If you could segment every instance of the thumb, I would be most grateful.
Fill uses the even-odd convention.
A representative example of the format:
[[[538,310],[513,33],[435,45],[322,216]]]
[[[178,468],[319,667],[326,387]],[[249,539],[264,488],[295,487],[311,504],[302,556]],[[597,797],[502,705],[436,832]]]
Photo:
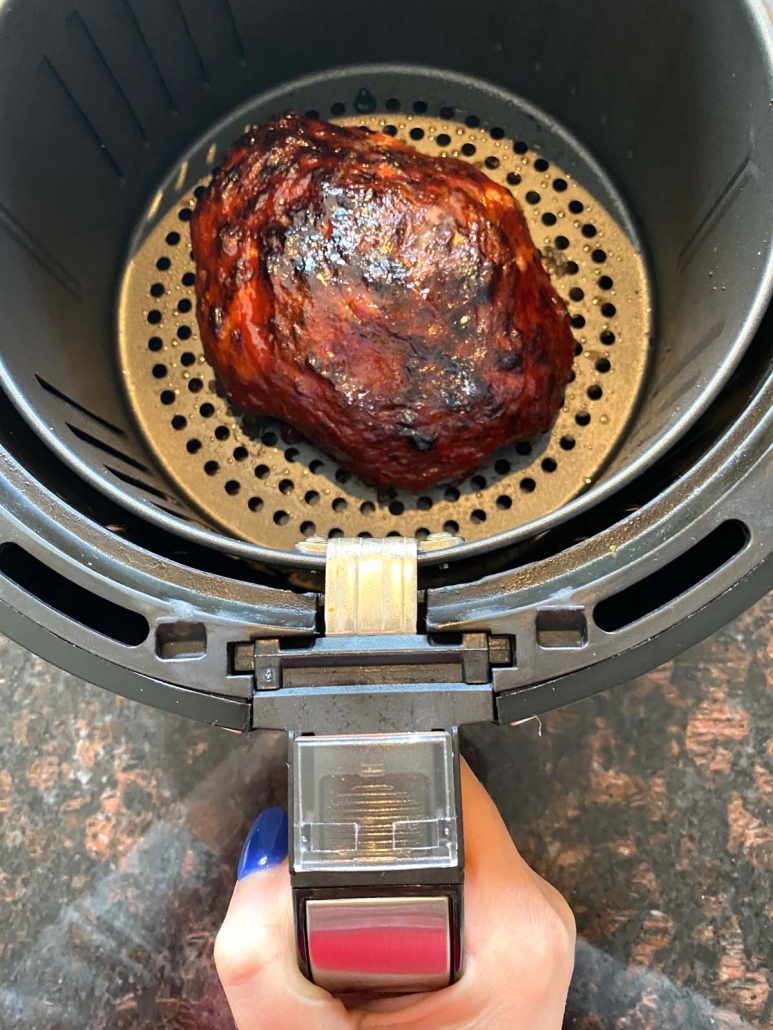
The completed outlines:
[[[466,864],[465,905],[466,970],[460,981],[444,990],[419,997],[368,1000],[363,1003],[358,1030],[497,1030],[557,1030],[561,1027],[573,963],[575,931],[572,913],[561,895],[535,873],[520,856],[492,799],[464,761],[462,765],[462,794]]]
[[[226,917],[215,942],[215,961],[218,973],[239,1030],[292,1030],[313,1027],[317,1030],[340,1030],[349,1023],[344,1006],[325,991],[309,982],[299,970],[295,952],[291,887],[287,861],[287,814],[279,807],[264,810],[256,821],[245,843],[239,865],[238,879]]]

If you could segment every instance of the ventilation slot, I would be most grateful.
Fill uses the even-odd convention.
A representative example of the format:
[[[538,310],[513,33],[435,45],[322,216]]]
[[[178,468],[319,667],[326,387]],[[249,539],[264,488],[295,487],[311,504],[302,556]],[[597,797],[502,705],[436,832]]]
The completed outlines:
[[[106,469],[123,482],[131,486],[144,491],[151,495],[168,502],[174,500],[161,490],[111,466],[105,465]]]
[[[67,426],[76,437],[94,447],[99,449],[113,457],[119,459],[139,471],[150,474],[150,469],[142,463],[111,446],[105,442],[68,422]]]
[[[0,548],[0,573],[20,588],[66,617],[119,643],[129,646],[138,646],[148,637],[149,624],[143,616],[90,591],[55,571],[18,545],[8,544]]]
[[[55,397],[75,410],[86,416],[115,433],[121,436],[125,435],[124,431],[107,420],[97,415],[65,394],[56,387],[45,380],[37,373],[35,377],[42,388]]]
[[[599,628],[608,633],[616,632],[633,624],[668,605],[719,570],[742,551],[749,541],[749,531],[741,521],[730,520],[719,526],[701,541],[667,565],[630,587],[602,601],[595,607],[594,618]]]

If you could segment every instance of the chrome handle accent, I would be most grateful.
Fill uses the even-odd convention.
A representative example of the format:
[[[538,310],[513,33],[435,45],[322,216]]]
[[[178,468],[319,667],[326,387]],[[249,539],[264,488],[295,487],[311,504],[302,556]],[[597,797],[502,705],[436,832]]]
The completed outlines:
[[[445,897],[384,897],[368,898],[313,899],[306,902],[306,923],[309,965],[313,982],[333,993],[360,991],[381,991],[385,993],[431,991],[448,986],[451,981],[451,933],[449,900]]]

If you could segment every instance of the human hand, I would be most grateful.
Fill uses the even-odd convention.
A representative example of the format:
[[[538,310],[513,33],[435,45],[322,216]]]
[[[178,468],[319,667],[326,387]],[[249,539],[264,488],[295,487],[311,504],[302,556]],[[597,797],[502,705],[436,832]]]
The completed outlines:
[[[233,898],[215,944],[215,964],[239,1030],[473,1030],[560,1030],[574,959],[575,921],[565,899],[521,859],[491,798],[464,761],[462,765],[462,794],[466,863],[465,894],[465,973],[459,982],[438,992],[398,997],[335,997],[306,980],[296,963],[290,883],[287,862],[287,823],[285,814],[271,808],[258,819],[245,845]]]

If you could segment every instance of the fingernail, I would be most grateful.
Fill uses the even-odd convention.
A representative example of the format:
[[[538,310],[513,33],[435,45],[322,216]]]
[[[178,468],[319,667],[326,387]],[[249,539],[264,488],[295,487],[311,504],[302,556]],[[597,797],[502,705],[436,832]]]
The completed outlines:
[[[244,843],[237,872],[237,881],[259,870],[271,868],[280,864],[287,857],[288,847],[288,817],[286,812],[278,807],[271,807],[263,811],[253,825]]]

